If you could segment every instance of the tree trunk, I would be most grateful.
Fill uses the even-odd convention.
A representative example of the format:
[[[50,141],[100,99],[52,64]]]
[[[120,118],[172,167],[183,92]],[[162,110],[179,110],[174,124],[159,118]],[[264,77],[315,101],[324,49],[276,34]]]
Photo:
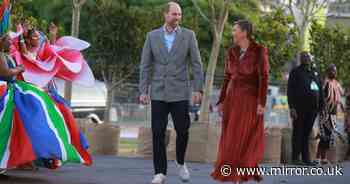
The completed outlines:
[[[217,61],[220,49],[221,36],[220,36],[216,33],[218,36],[214,36],[210,58],[208,67],[206,75],[206,79],[204,91],[204,95],[202,101],[200,113],[199,121],[205,123],[209,122],[209,111],[211,96],[213,85],[214,78]]]
[[[113,102],[114,93],[114,89],[110,87],[112,86],[107,84],[106,83],[107,90],[107,94],[106,105],[104,113],[104,122],[106,123],[110,123],[110,114]]]
[[[308,30],[308,23],[303,22],[303,23],[300,28],[299,34],[300,38],[300,43],[299,43],[297,56],[296,65],[297,67],[300,63],[300,53],[305,50],[306,41],[305,38],[306,34]]]
[[[72,13],[72,22],[71,35],[78,38],[79,34],[80,16],[81,7],[83,3],[81,1],[77,0],[73,0]],[[64,98],[69,102],[71,102],[72,96],[72,82],[66,81],[65,83]]]
[[[73,5],[72,24],[72,28],[71,31],[72,36],[77,37],[79,36],[79,32],[80,18],[81,6],[77,4]]]
[[[305,48],[306,44],[306,37],[305,39],[308,29],[308,25],[310,24],[306,23],[303,23],[305,24],[301,27],[301,31],[300,35],[302,39],[301,38],[300,49],[302,52]]]
[[[211,53],[208,67],[206,75],[206,79],[204,91],[204,95],[202,101],[200,113],[199,121],[203,123],[209,123],[209,117],[210,103],[213,85],[216,67],[220,49],[225,23],[227,22],[228,14],[229,14],[228,10],[228,6],[229,2],[225,2],[225,7],[222,11],[218,21],[213,21],[218,23],[216,24],[213,23],[212,27],[213,35],[213,40]]]

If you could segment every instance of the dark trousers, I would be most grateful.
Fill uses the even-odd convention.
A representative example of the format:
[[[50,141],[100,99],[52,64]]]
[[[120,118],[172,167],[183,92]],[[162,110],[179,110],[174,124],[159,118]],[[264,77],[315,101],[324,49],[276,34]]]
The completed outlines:
[[[153,146],[153,162],[156,175],[161,173],[165,175],[167,174],[167,159],[166,150],[165,137],[168,121],[168,116],[170,112],[174,123],[175,130],[177,135],[176,142],[176,152],[177,162],[182,165],[184,164],[185,154],[187,148],[189,133],[190,124],[189,109],[189,101],[170,102],[156,101],[152,101],[152,124]]]
[[[302,161],[305,162],[310,162],[309,147],[309,137],[311,133],[314,123],[315,120],[317,116],[317,112],[316,111],[312,111],[310,112],[297,112],[298,117],[297,118],[297,119],[293,121],[293,125],[292,146],[292,158],[294,161],[299,160],[300,153],[302,156]]]

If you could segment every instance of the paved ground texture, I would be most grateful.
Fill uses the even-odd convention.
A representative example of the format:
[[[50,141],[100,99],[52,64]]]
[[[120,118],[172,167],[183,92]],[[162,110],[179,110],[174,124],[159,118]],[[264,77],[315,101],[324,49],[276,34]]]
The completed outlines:
[[[151,160],[147,160],[131,158],[124,158],[109,156],[100,156],[95,158],[95,162],[92,167],[88,167],[77,165],[67,165],[57,170],[53,171],[44,169],[40,169],[39,171],[26,171],[12,170],[7,173],[8,177],[0,177],[0,184],[150,184],[153,172]],[[350,183],[350,162],[345,162],[341,164],[342,168],[342,176],[265,176],[263,181],[259,184],[287,184],[301,184],[305,183],[310,184],[345,184]],[[192,177],[190,184],[218,184],[214,181],[209,177],[212,167],[210,164],[189,163]],[[170,162],[169,167],[168,179],[166,184],[177,184],[182,183],[178,180],[177,171],[174,163]],[[272,166],[264,165],[268,168]],[[256,182],[248,182],[249,184]]]

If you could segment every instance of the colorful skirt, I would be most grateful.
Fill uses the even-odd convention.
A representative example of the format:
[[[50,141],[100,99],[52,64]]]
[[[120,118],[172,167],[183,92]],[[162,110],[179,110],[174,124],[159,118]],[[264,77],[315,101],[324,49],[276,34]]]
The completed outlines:
[[[50,96],[40,88],[28,83],[21,81],[17,81],[6,84],[0,86],[0,169],[7,169],[16,167],[29,162],[41,160],[59,160],[62,164],[69,163],[78,163],[87,165],[91,165],[92,161],[91,157],[87,151],[88,145],[86,140],[80,131],[69,108],[63,103]]]

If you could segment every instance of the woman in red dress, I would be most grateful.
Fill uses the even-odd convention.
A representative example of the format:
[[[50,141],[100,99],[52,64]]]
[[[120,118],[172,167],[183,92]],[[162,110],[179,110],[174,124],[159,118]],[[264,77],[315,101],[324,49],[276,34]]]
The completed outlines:
[[[257,173],[253,175],[241,174],[236,170],[239,168],[258,168],[258,163],[262,160],[264,152],[264,130],[263,117],[265,109],[269,73],[268,50],[254,42],[251,38],[253,27],[251,23],[247,21],[242,20],[235,23],[233,29],[234,46],[228,50],[225,66],[225,78],[218,104],[219,110],[223,117],[222,122],[222,132],[219,147],[217,160],[215,164],[215,168],[211,176],[216,180],[224,182],[244,182],[252,179],[258,181],[262,179]]]

